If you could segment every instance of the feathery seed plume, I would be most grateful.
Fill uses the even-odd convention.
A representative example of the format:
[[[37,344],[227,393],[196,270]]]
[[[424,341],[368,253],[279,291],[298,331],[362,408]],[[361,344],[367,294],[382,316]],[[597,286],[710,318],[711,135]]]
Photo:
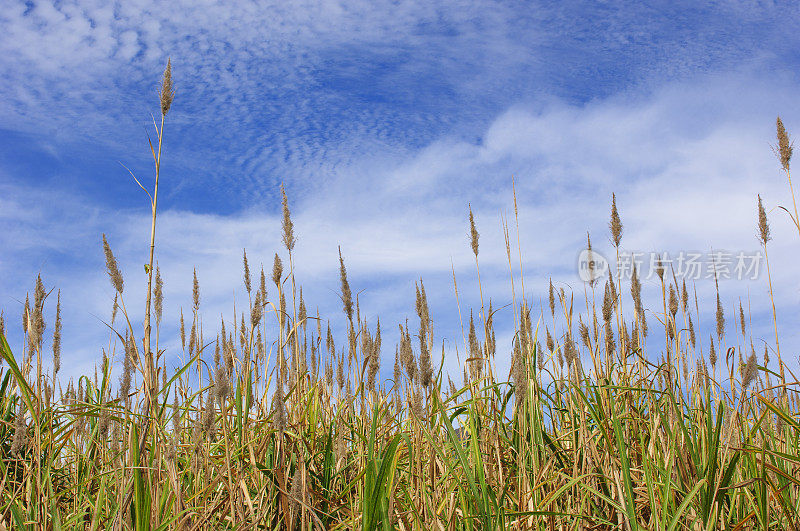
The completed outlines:
[[[301,508],[301,502],[303,502],[304,494],[302,483],[302,471],[299,462],[292,477],[290,495],[292,512],[297,513]]]
[[[642,312],[640,322],[641,320],[641,332],[644,337],[647,337],[649,328],[644,313],[643,314]]]
[[[696,382],[699,386],[703,384],[707,377],[707,370],[704,359],[698,359],[696,363],[696,372],[695,374]]]
[[[615,194],[612,192],[612,204],[611,217],[609,223],[609,228],[612,235],[612,240],[615,247],[619,247],[623,230],[623,227],[617,210]]]
[[[714,344],[713,336],[710,336],[710,345],[709,360],[713,366],[711,367],[715,367],[716,365],[717,360],[717,356]]]
[[[758,368],[756,356],[754,352],[752,352],[748,359],[747,363],[742,369],[742,387],[743,391],[747,389],[757,375]]]
[[[214,387],[214,392],[221,411],[224,411],[224,403],[231,390],[230,383],[227,373],[222,365],[218,365],[215,372]]]
[[[399,353],[399,347],[396,347],[394,367],[393,378],[394,386],[399,390],[401,375],[401,369]]]
[[[380,367],[380,326],[378,321],[376,336],[373,340],[370,341],[369,364],[369,368],[368,379],[370,388],[374,388],[376,377]]]
[[[117,293],[122,294],[124,287],[123,277],[119,270],[116,260],[109,245],[105,234],[103,234],[103,247],[106,260],[106,269],[112,284]]]
[[[23,402],[20,399],[19,407],[15,418],[14,427],[14,435],[12,441],[11,454],[18,456],[27,445],[27,426],[24,418],[26,413]]]
[[[251,309],[251,325],[253,329],[257,328],[261,320],[262,316],[263,308],[263,304],[261,298],[261,292],[257,291],[254,303]]]
[[[300,300],[298,308],[298,320],[303,328],[304,334],[307,327],[307,320],[308,318],[307,313],[307,309],[303,297],[303,291],[301,286],[300,290],[299,299]]]
[[[280,287],[280,284],[282,276],[283,268],[281,260],[276,252],[274,259],[273,268],[272,279],[276,286],[276,287]]]
[[[544,357],[540,342],[537,339],[536,344],[536,352],[537,366],[539,371],[542,371],[544,368]]]
[[[514,387],[516,403],[519,405],[523,402],[527,393],[528,383],[525,358],[520,345],[519,337],[515,338],[512,365],[512,378],[514,382]]]
[[[609,280],[606,284],[604,290],[604,295],[602,309],[602,315],[604,322],[608,323],[611,319],[613,314],[613,296],[611,290],[612,290],[610,282],[611,277],[609,275]]]
[[[564,363],[564,351],[566,347],[562,345],[562,347],[557,349],[556,356],[556,360],[559,366],[559,367],[563,369]]]
[[[31,336],[34,340],[31,344],[40,348],[43,341],[43,334],[45,329],[44,314],[44,301],[46,297],[46,291],[40,275],[37,275],[35,290],[34,305],[33,310],[32,323],[33,332]]]
[[[227,341],[223,339],[223,353],[227,372],[230,377],[233,373],[234,367],[235,369],[236,356],[233,339],[233,334],[231,331],[228,335]],[[222,336],[224,339],[224,334]]]
[[[317,343],[312,340],[311,345],[310,358],[311,364],[310,373],[312,377],[312,384],[316,383],[318,375],[318,362]],[[258,343],[261,345],[261,342]]]
[[[613,305],[613,308],[617,308],[618,300],[618,295],[617,291],[616,286],[613,279],[613,275],[609,275],[609,279],[608,281],[611,301]]]
[[[762,200],[759,193],[758,198],[758,220],[759,240],[764,246],[771,239],[770,228],[768,222],[767,215],[763,205]]]
[[[282,217],[283,242],[288,251],[291,253],[295,245],[296,241],[293,230],[293,224],[291,220],[289,207],[288,206],[288,201],[283,184],[281,184],[282,204]]]
[[[351,290],[347,278],[347,274],[340,247],[339,248],[340,269],[341,291],[341,297],[343,305],[343,309],[352,325],[353,317],[353,303]]]
[[[477,259],[479,247],[479,234],[477,230],[475,225],[473,213],[471,209],[471,205],[469,205],[469,211],[470,233],[470,241],[471,249]]]
[[[588,327],[582,320],[582,319],[579,315],[579,333],[582,341],[586,347],[586,348],[591,350],[590,335]]]
[[[475,357],[480,350],[478,344],[475,326],[474,322],[474,318],[472,310],[470,312],[470,320],[468,336],[468,340],[470,352],[470,357]]]
[[[344,351],[342,350],[338,357],[338,361],[336,373],[336,380],[338,387],[340,391],[344,388],[345,383],[344,364]]]
[[[588,284],[593,287],[599,278],[595,276],[596,272],[595,273],[596,266],[594,262],[592,246],[589,232],[587,232],[587,249],[586,247],[588,266],[589,279]]]
[[[420,376],[423,387],[429,387],[433,382],[433,370],[430,353],[425,340],[425,336],[423,333],[420,337]]]
[[[405,329],[400,325],[401,342],[400,343],[400,358],[404,365],[410,381],[413,384],[418,373],[418,368],[416,360],[414,356],[411,343],[411,339],[407,324]]]
[[[276,383],[276,389],[273,398],[273,406],[275,414],[273,421],[276,429],[282,436],[287,426],[287,421],[285,405],[285,400],[282,381],[279,379]]]
[[[777,117],[776,123],[777,129],[778,153],[781,164],[784,170],[788,172],[793,150],[793,142],[791,142],[780,117]]]
[[[125,399],[129,394],[131,382],[131,376],[133,365],[132,361],[133,359],[133,355],[131,351],[131,345],[132,341],[126,336],[125,347],[123,355],[123,369],[120,381],[120,398]]]
[[[660,255],[659,257],[656,261],[655,266],[655,271],[659,278],[659,279],[663,281],[663,278],[665,270],[664,261],[663,259]]]
[[[687,292],[685,277],[682,281],[681,299],[683,312],[684,311],[686,311],[688,306],[688,290]]]
[[[160,89],[160,102],[162,117],[167,115],[173,101],[175,92],[173,87],[171,63],[171,59],[168,58],[168,63],[164,72]]]
[[[419,391],[415,391],[413,394],[413,399],[411,407],[413,414],[419,419],[424,419],[425,415],[422,398],[422,393]]]
[[[182,308],[181,307],[180,314],[180,335],[182,347],[184,351],[186,347],[186,343],[185,326],[184,317],[182,312]]]
[[[716,314],[716,329],[718,337],[721,341],[724,332],[725,321],[723,309],[720,298],[719,292],[717,289],[716,299],[717,303]]]
[[[240,343],[241,351],[244,352],[246,348],[248,342],[248,338],[247,329],[246,325],[244,311],[241,316],[241,323],[239,328],[240,336]]]
[[[674,319],[677,313],[679,304],[676,292],[674,287],[671,283],[669,291],[669,311]]]
[[[243,278],[245,287],[248,294],[251,293],[251,275],[247,257],[246,253],[246,249],[243,249]],[[263,267],[262,270],[263,273]]]
[[[612,325],[609,320],[604,326],[605,332],[605,343],[606,349],[609,353],[614,351],[616,347]]]
[[[281,290],[279,297],[279,318],[282,322],[287,314],[286,307],[286,301],[285,294]],[[290,324],[287,319],[287,328]]]
[[[115,292],[115,296],[113,304],[111,322],[112,326],[114,324],[117,313],[119,308],[119,304],[118,300],[119,294]]]
[[[195,312],[199,309],[200,302],[199,283],[197,278],[196,269],[193,269],[193,302]]]
[[[742,303],[740,298],[740,309],[739,307],[740,313],[740,324],[743,338],[746,334],[746,324]]]
[[[178,401],[178,389],[176,385],[175,390],[175,397],[172,402],[172,430],[173,434],[177,434],[181,426],[180,404]]]
[[[61,363],[61,335],[62,327],[60,297],[60,289],[58,292],[56,318],[53,339],[53,372],[54,376],[59,372]],[[3,332],[0,329],[0,334]],[[2,319],[1,315],[0,319]]]
[[[163,315],[163,281],[160,274],[160,268],[156,264],[156,275],[154,291],[154,308],[157,325],[161,323]]]
[[[328,320],[327,325],[326,348],[331,357],[335,352],[334,340],[330,326],[330,322]]]
[[[571,368],[574,362],[577,358],[577,350],[574,341],[570,333],[565,337],[564,356],[566,359],[567,365]]]
[[[267,296],[266,283],[266,279],[263,267],[263,265],[262,265],[260,273],[260,291],[262,292],[263,298],[266,302]]]
[[[636,312],[641,320],[644,321],[644,315],[643,306],[641,298],[641,294],[642,286],[638,274],[636,265],[634,263],[631,279],[631,287],[630,289]]]
[[[628,326],[626,322],[622,319],[621,326],[620,349],[628,352],[629,353],[633,351],[633,349],[630,335],[628,331]]]
[[[190,357],[194,354],[196,347],[200,347],[197,344],[197,339],[196,320],[192,320],[192,325],[189,336],[189,345],[188,347]]]
[[[425,290],[423,282],[421,278],[419,286],[415,285],[417,289],[416,310],[420,319],[421,329],[426,331],[430,320],[429,309]]]
[[[381,330],[380,319],[378,316],[376,326],[376,333],[375,338],[373,343],[373,347],[379,356],[380,355],[382,339],[381,334]]]
[[[30,295],[26,294],[26,298],[23,310],[22,317],[22,326],[23,334],[28,334],[30,316],[31,314],[30,309],[29,296]]]

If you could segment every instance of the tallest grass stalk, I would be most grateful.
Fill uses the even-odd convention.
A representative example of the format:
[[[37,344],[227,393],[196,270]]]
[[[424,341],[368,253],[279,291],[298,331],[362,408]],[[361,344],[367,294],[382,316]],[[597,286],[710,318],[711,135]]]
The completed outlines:
[[[148,401],[148,405],[152,407],[152,400],[154,380],[154,370],[153,355],[151,349],[151,308],[153,273],[154,254],[156,227],[158,191],[159,184],[164,121],[174,98],[174,91],[172,81],[171,60],[169,60],[163,76],[160,93],[161,123],[160,127],[156,127],[158,140],[157,153],[153,146],[152,141],[148,140],[155,165],[155,178],[154,191],[151,197],[151,229],[149,258],[147,270],[148,279],[144,326],[144,343],[146,370],[145,378],[146,394]]]

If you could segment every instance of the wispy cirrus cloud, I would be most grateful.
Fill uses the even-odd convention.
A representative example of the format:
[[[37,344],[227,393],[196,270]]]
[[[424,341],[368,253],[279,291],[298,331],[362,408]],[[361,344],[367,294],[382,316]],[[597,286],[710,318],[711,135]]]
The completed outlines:
[[[196,209],[211,213],[222,207],[229,213],[274,197],[275,184],[285,180],[298,192],[334,180],[341,169],[362,160],[362,154],[380,152],[402,157],[447,135],[475,142],[499,113],[518,103],[540,108],[552,97],[575,105],[712,71],[751,68],[786,76],[786,58],[796,43],[796,24],[785,8],[730,4],[708,8],[696,6],[597,5],[586,6],[541,2],[530,6],[509,2],[313,2],[271,3],[174,2],[167,4],[144,1],[116,3],[84,2],[17,2],[0,14],[5,31],[0,40],[6,75],[0,83],[0,92],[5,96],[0,118],[11,135],[23,135],[31,153],[49,149],[70,160],[96,159],[98,173],[110,174],[119,160],[134,162],[146,157],[146,147],[137,151],[154,105],[155,78],[169,56],[173,57],[179,93],[166,139],[174,159],[166,167],[178,178],[180,190],[193,196]],[[105,197],[90,190],[101,178],[77,175],[77,170],[69,175],[83,191],[113,202],[119,193]],[[104,146],[99,158],[93,147]]]

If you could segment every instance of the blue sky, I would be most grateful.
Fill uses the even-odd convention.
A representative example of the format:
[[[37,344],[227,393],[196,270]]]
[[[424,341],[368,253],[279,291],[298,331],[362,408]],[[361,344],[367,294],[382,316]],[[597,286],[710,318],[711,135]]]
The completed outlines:
[[[639,251],[755,250],[755,195],[763,194],[776,238],[770,249],[784,349],[800,346],[794,315],[800,298],[793,273],[800,245],[779,205],[789,204],[788,188],[771,151],[775,116],[781,114],[790,132],[800,130],[797,107],[800,21],[797,3],[727,2],[723,3],[523,2],[185,2],[155,3],[142,0],[108,5],[104,2],[13,2],[0,13],[0,247],[0,304],[18,346],[21,303],[39,271],[48,286],[63,290],[66,373],[73,375],[92,366],[107,338],[101,319],[108,319],[113,294],[104,274],[100,238],[105,231],[124,268],[130,307],[141,308],[149,227],[147,201],[120,162],[149,183],[152,179],[146,133],[153,134],[149,115],[158,111],[156,88],[168,56],[172,58],[177,95],[166,124],[157,255],[166,280],[166,327],[175,330],[179,307],[189,308],[192,268],[197,266],[207,324],[231,317],[233,296],[242,298],[240,252],[246,246],[252,263],[269,265],[280,247],[279,184],[287,186],[298,236],[297,273],[310,303],[337,321],[337,246],[341,244],[355,290],[361,290],[365,312],[391,328],[413,314],[414,280],[424,277],[440,337],[451,349],[461,341],[450,267],[456,271],[462,305],[476,304],[478,295],[466,234],[467,203],[473,204],[481,233],[482,281],[498,307],[512,300],[499,215],[512,216],[511,177],[517,182],[526,288],[542,298],[548,277],[583,294],[574,264],[588,230],[600,251],[610,249],[606,228],[611,192],[616,192],[625,229],[623,247]],[[723,300],[728,309],[749,296],[756,340],[772,341],[766,281],[722,282]],[[697,283],[706,318],[713,315],[713,282]],[[385,348],[384,367],[390,370],[392,348]]]

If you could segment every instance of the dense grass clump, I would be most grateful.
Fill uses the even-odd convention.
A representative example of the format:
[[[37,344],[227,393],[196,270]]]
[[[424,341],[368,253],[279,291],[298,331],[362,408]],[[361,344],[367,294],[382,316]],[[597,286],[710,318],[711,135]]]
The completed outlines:
[[[44,306],[52,297],[39,277],[23,312],[24,348],[13,353],[0,320],[0,526],[21,529],[528,529],[547,530],[586,529],[800,529],[800,385],[782,361],[778,335],[758,356],[740,303],[735,333],[726,332],[724,309],[717,294],[717,326],[703,354],[697,300],[663,263],[656,269],[663,305],[647,309],[643,303],[641,276],[592,278],[578,296],[550,284],[544,309],[532,309],[522,280],[511,285],[515,335],[511,352],[497,350],[493,304],[471,310],[458,385],[445,375],[434,351],[433,325],[423,282],[416,286],[415,324],[401,323],[392,379],[379,380],[382,347],[381,321],[367,322],[350,287],[344,258],[340,252],[341,297],[346,337],[336,337],[318,315],[310,315],[294,273],[293,251],[297,242],[286,195],[282,190],[284,260],[276,253],[272,272],[252,273],[244,253],[245,312],[222,321],[210,341],[201,320],[200,287],[195,274],[191,312],[180,318],[181,368],[169,372],[160,342],[164,286],[155,260],[158,184],[164,121],[175,97],[169,65],[162,84],[157,142],[152,148],[157,184],[150,192],[152,219],[145,315],[137,319],[125,305],[124,278],[108,241],[103,237],[107,271],[115,296],[109,344],[94,375],[59,383],[61,322],[59,294],[51,349],[45,346]],[[777,152],[790,184],[791,143],[779,119]],[[754,218],[765,254],[770,237],[767,217],[759,197]],[[613,196],[609,229],[618,253],[623,236],[623,224]],[[467,239],[479,267],[479,234],[470,208]],[[510,375],[496,374],[498,355],[512,359]],[[42,371],[47,356],[52,356],[53,374]],[[507,258],[512,271],[512,252],[505,226]]]

